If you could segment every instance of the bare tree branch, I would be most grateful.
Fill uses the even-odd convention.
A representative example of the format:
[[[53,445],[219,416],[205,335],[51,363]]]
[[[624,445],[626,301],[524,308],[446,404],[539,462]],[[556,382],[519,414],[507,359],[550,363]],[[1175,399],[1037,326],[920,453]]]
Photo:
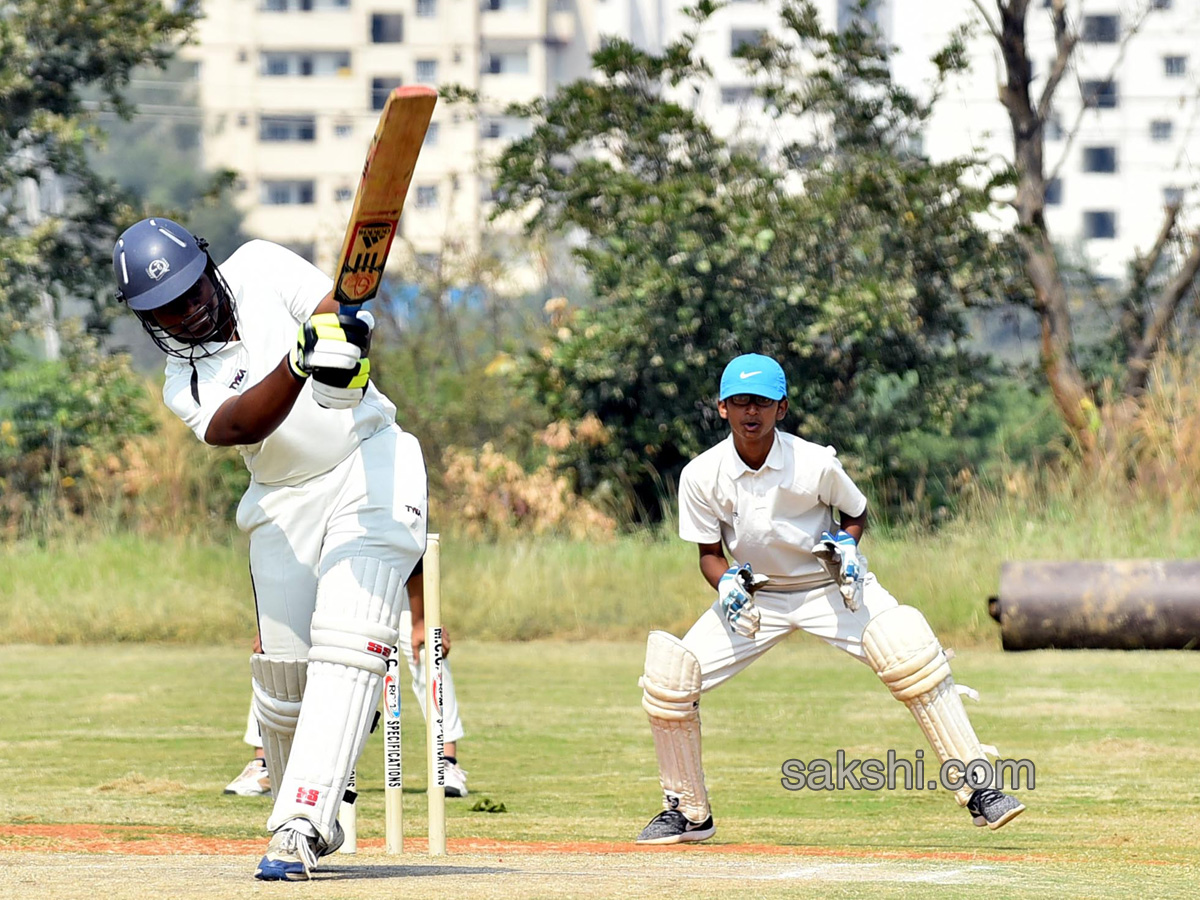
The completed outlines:
[[[1054,29],[1056,56],[1037,105],[1038,119],[1044,123],[1051,110],[1054,93],[1068,67],[1078,39],[1078,33],[1069,30],[1065,10],[1065,0],[1052,0],[1052,10],[1051,15]]]
[[[992,20],[982,0],[971,0],[978,11],[981,18],[991,34],[993,38],[999,41],[1000,37],[1000,32],[998,27]]]
[[[1140,10],[1140,15],[1123,35],[1119,45],[1117,55],[1103,81],[1112,83],[1125,58],[1129,43],[1138,33],[1153,9],[1149,6]],[[1088,105],[1080,84],[1080,91],[1083,101],[1065,138],[1061,155],[1047,178],[1048,181],[1057,177],[1067,158],[1077,136],[1082,119],[1092,107]],[[1056,7],[1066,0],[1053,0]],[[1057,20],[1056,22],[1056,42],[1057,40]]]
[[[1164,288],[1158,297],[1155,315],[1147,325],[1141,340],[1127,361],[1122,388],[1124,396],[1135,396],[1143,392],[1148,381],[1150,364],[1185,295],[1200,272],[1200,232],[1194,232],[1192,236],[1191,252],[1175,276]]]
[[[1147,254],[1139,256],[1133,267],[1133,281],[1131,285],[1131,294],[1140,293],[1160,259],[1163,251],[1175,227],[1181,207],[1178,203],[1167,204],[1164,210],[1164,220],[1154,244]]]

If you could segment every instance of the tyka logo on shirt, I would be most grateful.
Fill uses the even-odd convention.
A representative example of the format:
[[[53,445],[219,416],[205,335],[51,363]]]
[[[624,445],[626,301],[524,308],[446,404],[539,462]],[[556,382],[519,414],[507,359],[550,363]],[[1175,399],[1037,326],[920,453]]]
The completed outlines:
[[[235,390],[238,389],[243,382],[248,371],[244,369],[238,369],[229,385],[230,388]]]

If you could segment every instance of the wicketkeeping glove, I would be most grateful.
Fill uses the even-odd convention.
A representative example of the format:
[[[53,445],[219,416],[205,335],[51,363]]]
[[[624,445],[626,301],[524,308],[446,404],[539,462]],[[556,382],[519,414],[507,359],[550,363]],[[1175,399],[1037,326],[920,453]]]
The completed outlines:
[[[856,540],[846,531],[838,531],[836,536],[824,531],[820,539],[811,551],[838,584],[846,607],[851,611],[856,611],[861,607],[865,579],[867,572],[867,558],[859,551]]]
[[[288,355],[289,370],[299,381],[307,378],[316,368],[356,371],[360,360],[365,358],[369,351],[373,319],[368,312],[360,310],[353,315],[333,313],[314,314],[299,327],[296,345]]]
[[[753,602],[753,592],[769,580],[767,576],[754,574],[749,564],[730,567],[720,578],[717,586],[719,602],[724,615],[730,627],[736,634],[749,638],[754,636],[760,628],[761,613]]]

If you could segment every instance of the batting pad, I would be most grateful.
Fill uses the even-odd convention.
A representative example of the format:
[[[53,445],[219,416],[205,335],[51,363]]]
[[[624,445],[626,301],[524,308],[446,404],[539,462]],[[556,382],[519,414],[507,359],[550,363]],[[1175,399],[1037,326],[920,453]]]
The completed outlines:
[[[312,619],[307,684],[289,762],[276,797],[275,807],[267,825],[272,832],[296,816],[308,819],[323,839],[329,841],[348,779],[368,736],[370,723],[379,701],[388,658],[396,651],[403,574],[378,560],[360,557],[337,562],[318,582],[316,608]]]
[[[985,747],[980,743],[968,718],[950,669],[947,655],[921,612],[913,606],[901,605],[882,612],[870,620],[863,632],[862,641],[867,661],[896,698],[907,706],[942,763],[955,758],[965,764],[985,757]],[[973,789],[965,786],[954,792],[959,805],[966,806]],[[947,773],[960,779],[964,773],[956,766]]]
[[[253,695],[252,707],[259,724],[260,739],[268,772],[272,786],[282,781],[291,751],[306,685],[307,660],[273,659],[259,653],[250,656]]]
[[[649,716],[659,767],[665,808],[676,808],[694,823],[701,823],[710,815],[701,759],[701,726],[698,708],[701,684],[700,665],[693,653],[677,638],[666,632],[652,631],[648,639],[644,676],[638,681],[644,692],[642,704]]]

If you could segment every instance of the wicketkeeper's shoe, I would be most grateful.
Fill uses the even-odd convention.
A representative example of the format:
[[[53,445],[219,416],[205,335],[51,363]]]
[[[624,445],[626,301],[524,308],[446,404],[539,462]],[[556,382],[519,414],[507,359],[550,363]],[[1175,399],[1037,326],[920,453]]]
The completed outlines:
[[[986,825],[991,830],[998,829],[1025,810],[1025,806],[1016,798],[997,789],[984,788],[974,791],[968,801],[967,809],[973,817],[974,825],[982,827]]]
[[[693,823],[677,810],[665,810],[654,817],[641,832],[636,841],[639,844],[670,844],[703,841],[715,835],[715,826],[711,812],[702,823]]]
[[[273,834],[266,853],[260,862],[254,875],[257,879],[267,881],[292,881],[309,880],[311,871],[317,867],[318,848],[324,844],[318,837],[311,837],[288,822]]]
[[[264,760],[260,758],[255,758],[247,764],[241,773],[225,787],[224,794],[243,796],[257,796],[271,794],[270,781]]]
[[[467,779],[467,772],[459,767],[456,763],[452,763],[447,760],[444,767],[445,787],[445,796],[455,798],[468,796]]]

